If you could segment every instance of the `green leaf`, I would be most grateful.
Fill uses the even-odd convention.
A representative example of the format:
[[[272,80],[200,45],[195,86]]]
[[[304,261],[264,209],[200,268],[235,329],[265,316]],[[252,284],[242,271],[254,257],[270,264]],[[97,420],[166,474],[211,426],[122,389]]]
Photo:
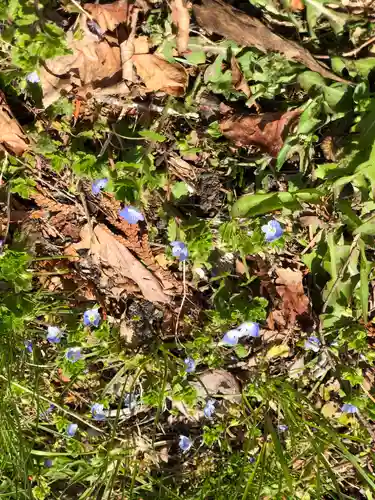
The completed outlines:
[[[300,208],[300,202],[315,203],[321,202],[322,198],[322,193],[315,189],[306,189],[304,190],[294,191],[293,193],[287,192],[256,194],[249,194],[243,196],[235,202],[232,208],[232,217],[239,217],[260,215],[283,208],[294,209]]]
[[[346,23],[350,18],[348,15],[337,12],[324,6],[325,1],[313,0],[305,0],[305,4],[315,10],[317,18],[320,16],[327,18],[331,26],[335,33],[339,33],[343,31]]]
[[[309,134],[316,130],[317,127],[322,123],[322,119],[318,118],[321,113],[321,107],[322,109],[321,101],[313,100],[305,109],[301,115],[300,118],[297,130],[297,134]],[[311,74],[316,74],[315,72]]]
[[[371,264],[368,262],[365,251],[365,243],[360,239],[358,243],[359,244],[360,252],[360,299],[362,311],[362,317],[365,324],[367,324],[368,318],[368,313],[369,291],[369,275],[371,268]]]
[[[368,235],[375,236],[375,219],[372,217],[371,219],[363,223],[355,229],[353,233],[354,235],[359,234],[363,234]]]
[[[143,130],[139,132],[139,134],[140,136],[152,141],[159,142],[164,142],[166,139],[167,138],[163,135],[151,130]]]
[[[286,461],[281,443],[273,425],[270,417],[266,414],[265,421],[266,427],[271,436],[275,451],[282,469],[290,491],[292,491],[293,487],[293,483],[288,466]]]
[[[238,344],[235,348],[235,352],[238,357],[242,359],[248,356],[248,352],[243,344]]]
[[[281,345],[276,345],[270,348],[267,353],[265,358],[269,360],[276,357],[287,357],[289,354],[289,347],[285,344],[279,344]]]
[[[189,194],[189,191],[187,186],[185,182],[176,182],[172,187],[172,193],[175,199],[178,199]]]

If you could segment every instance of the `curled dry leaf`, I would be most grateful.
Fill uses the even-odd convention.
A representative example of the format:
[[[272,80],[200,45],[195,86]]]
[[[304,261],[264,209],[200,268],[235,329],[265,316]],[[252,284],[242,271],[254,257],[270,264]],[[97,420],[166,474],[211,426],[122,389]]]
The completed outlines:
[[[18,122],[14,117],[6,101],[5,95],[0,90],[0,144],[12,153],[16,155],[21,155],[29,147],[25,140],[26,138]]]
[[[243,75],[241,71],[240,67],[235,57],[233,56],[232,55],[231,61],[232,81],[233,85],[236,90],[241,91],[249,98],[251,96],[251,92],[246,80]]]
[[[189,39],[190,19],[189,12],[187,8],[184,3],[184,0],[172,0],[171,6],[172,12],[172,20],[173,24],[177,27],[177,50],[181,54],[187,51]]]
[[[276,280],[276,291],[281,299],[279,310],[274,311],[273,319],[279,326],[286,327],[290,327],[294,325],[298,319],[301,323],[307,320],[311,323],[310,314],[310,303],[308,297],[305,295],[302,281],[303,275],[301,271],[281,268],[275,269],[278,277]]]
[[[188,76],[186,71],[183,66],[177,63],[172,64],[156,54],[135,54],[132,59],[138,75],[143,81],[146,86],[148,91],[156,91],[160,90],[177,97],[182,96],[185,92],[188,81]]]
[[[134,5],[129,4],[126,0],[118,0],[112,3],[108,4],[87,3],[83,6],[86,11],[90,13],[92,17],[99,25],[103,33],[107,31],[113,31],[120,23],[126,23]]]
[[[241,389],[238,381],[230,372],[220,369],[216,369],[210,370],[204,372],[197,377],[197,382],[192,382],[197,391],[197,394],[201,397],[205,398],[208,396],[212,396],[216,394],[221,394],[228,397],[225,399],[234,400],[241,399]]]
[[[284,55],[286,59],[295,61],[301,63],[313,71],[320,73],[323,77],[346,83],[349,83],[333,73],[324,66],[314,59],[310,52],[303,48],[293,41],[287,40],[274,33],[259,20],[246,14],[243,12],[228,5],[221,0],[203,0],[202,5],[194,5],[193,10],[198,23],[201,26],[209,32],[218,34],[237,43],[242,46],[255,47],[262,52],[278,52]]]
[[[120,48],[114,44],[110,44],[106,39],[101,40],[95,35],[90,32],[84,26],[84,34],[83,38],[79,40],[75,40],[72,31],[68,35],[68,46],[72,50],[72,54],[57,57],[53,59],[47,60],[40,73],[40,77],[43,93],[43,103],[46,108],[61,97],[61,91],[69,92],[72,88],[73,84],[79,87],[91,84],[95,88],[101,88],[110,86],[119,82],[121,78]]]
[[[100,224],[95,227],[91,240],[89,227],[85,226],[81,232],[82,241],[74,246],[75,250],[89,248],[94,263],[102,268],[103,279],[112,285],[118,296],[120,289],[123,293],[128,291],[127,278],[137,284],[145,299],[151,302],[158,302],[167,303],[170,299],[163,291],[156,277],[139,261],[132,254],[115,236],[106,226]]]
[[[288,128],[292,121],[300,115],[301,111],[298,109],[282,113],[265,113],[260,115],[234,116],[221,121],[220,126],[223,135],[234,142],[238,146],[255,146],[276,158],[283,145],[285,136]]]

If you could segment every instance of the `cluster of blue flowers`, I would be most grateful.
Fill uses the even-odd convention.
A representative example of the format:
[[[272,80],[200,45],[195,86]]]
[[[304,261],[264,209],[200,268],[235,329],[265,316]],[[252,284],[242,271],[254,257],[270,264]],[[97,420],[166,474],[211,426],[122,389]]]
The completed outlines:
[[[249,321],[241,324],[236,328],[228,331],[224,336],[222,340],[222,343],[232,346],[236,346],[240,338],[246,338],[251,337],[255,338],[260,336],[260,327],[258,323]]]

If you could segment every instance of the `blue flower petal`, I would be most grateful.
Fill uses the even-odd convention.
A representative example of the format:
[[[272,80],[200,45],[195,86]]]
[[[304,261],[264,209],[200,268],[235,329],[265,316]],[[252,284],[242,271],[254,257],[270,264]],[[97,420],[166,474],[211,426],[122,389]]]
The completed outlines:
[[[92,186],[92,192],[94,195],[98,195],[102,189],[104,189],[108,183],[108,178],[102,178],[104,179],[100,179],[93,181]]]
[[[37,72],[35,71],[33,72],[32,72],[27,75],[26,76],[26,80],[30,83],[39,83],[40,81],[40,79]]]
[[[124,219],[130,224],[136,224],[140,221],[144,221],[144,217],[142,213],[136,208],[132,206],[126,206],[119,212],[119,216]]]
[[[106,419],[106,416],[104,412],[104,405],[99,403],[94,403],[91,407],[92,418],[95,420],[100,421],[102,421]]]
[[[262,226],[261,229],[264,234],[266,242],[271,242],[276,240],[282,236],[284,231],[279,222],[273,219],[274,220],[270,220],[267,224]]]
[[[89,309],[84,312],[83,318],[83,322],[85,326],[93,326],[97,327],[99,324],[101,320],[101,315],[100,317],[99,309],[95,308],[97,309]]]
[[[188,250],[186,244],[180,241],[174,241],[170,243],[170,244],[172,248],[172,255],[177,258],[181,261],[183,261],[187,260],[188,256]]]
[[[47,330],[47,340],[51,343],[59,343],[63,334],[63,333],[60,328],[53,326],[49,326]]]
[[[190,357],[189,357],[184,360],[184,363],[186,367],[185,369],[187,373],[192,373],[195,371],[196,367],[196,363],[194,359]]]
[[[68,436],[73,437],[75,435],[78,428],[78,425],[76,424],[69,424],[66,431]]]
[[[358,413],[358,408],[354,405],[352,404],[346,403],[341,407],[341,411],[345,413],[351,414],[355,414]]]
[[[205,417],[211,419],[213,415],[215,412],[215,400],[211,399],[209,400],[208,400],[203,410]]]
[[[81,359],[82,355],[81,348],[79,347],[72,347],[67,350],[65,354],[65,358],[72,363],[74,363]]]
[[[239,332],[239,338],[248,336],[251,337],[259,337],[260,335],[260,327],[258,323],[249,321],[249,322],[242,323],[236,330]]]
[[[232,329],[227,332],[222,339],[222,343],[227,344],[231,346],[234,346],[238,344],[238,341],[240,337],[240,332],[236,329]]]
[[[184,452],[186,452],[191,448],[192,444],[193,444],[191,439],[189,437],[182,435],[180,435],[179,438],[179,445],[180,449]]]

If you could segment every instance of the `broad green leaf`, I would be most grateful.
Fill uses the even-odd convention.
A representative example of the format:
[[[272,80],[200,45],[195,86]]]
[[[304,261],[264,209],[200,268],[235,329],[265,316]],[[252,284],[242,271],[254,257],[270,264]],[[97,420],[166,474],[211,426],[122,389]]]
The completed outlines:
[[[298,82],[302,88],[306,91],[308,91],[312,88],[321,89],[319,88],[324,87],[326,86],[326,82],[325,80],[319,73],[311,71],[305,71],[299,75],[298,78]]]
[[[283,208],[294,209],[300,208],[300,202],[315,203],[319,203],[322,198],[322,193],[315,189],[306,189],[292,192],[266,193],[262,194],[258,193],[245,195],[236,201],[232,208],[232,217],[239,217],[260,215]]]
[[[363,234],[368,235],[375,236],[375,219],[372,217],[371,219],[363,223],[355,229],[353,233],[354,235],[359,234]]]
[[[164,142],[166,139],[167,138],[163,135],[151,130],[143,130],[139,132],[139,134],[140,136],[155,142]]]
[[[322,119],[318,118],[321,113],[321,107],[322,109],[321,101],[317,101],[315,100],[310,103],[305,109],[301,115],[300,118],[297,130],[297,134],[310,134],[322,123]],[[311,72],[313,74],[317,74],[312,72]]]
[[[182,182],[176,182],[172,187],[172,193],[175,199],[178,199],[189,194],[189,191],[187,186],[186,183],[181,181]]]

